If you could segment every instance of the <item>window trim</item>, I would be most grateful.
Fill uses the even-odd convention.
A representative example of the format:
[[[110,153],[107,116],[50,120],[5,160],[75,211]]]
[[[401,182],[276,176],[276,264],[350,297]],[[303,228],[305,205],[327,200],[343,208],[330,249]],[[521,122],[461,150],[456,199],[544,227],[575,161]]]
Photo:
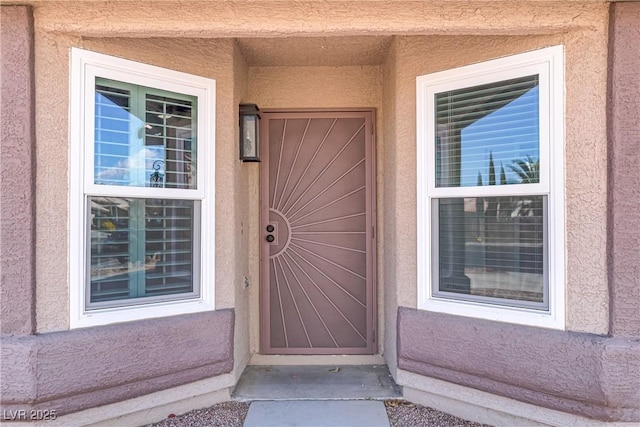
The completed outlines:
[[[206,311],[215,309],[214,289],[215,275],[215,99],[216,90],[215,80],[98,53],[73,47],[70,56],[70,131],[69,158],[69,267],[70,329],[135,320]],[[185,299],[183,295],[177,300],[145,301],[126,300],[132,304],[115,307],[87,309],[85,304],[88,292],[87,278],[87,218],[85,201],[87,196],[98,195],[121,197],[149,197],[149,187],[98,185],[93,184],[93,147],[94,133],[93,120],[95,77],[102,78],[194,96],[198,99],[197,119],[198,162],[196,171],[197,189],[153,188],[155,198],[198,200],[201,204],[199,285],[199,296]]]
[[[564,47],[559,45],[421,76],[416,78],[417,170],[417,261],[418,309],[512,323],[558,329],[565,329],[565,218],[564,195]],[[549,309],[543,310],[486,303],[480,301],[460,300],[433,294],[432,269],[438,267],[433,265],[431,249],[432,229],[432,199],[448,197],[477,197],[544,194],[549,198],[546,215],[548,243],[547,248]],[[513,184],[506,186],[482,187],[481,196],[476,187],[435,187],[435,141],[436,131],[432,121],[435,116],[435,93],[506,80],[538,73],[540,80],[540,182],[535,184]]]

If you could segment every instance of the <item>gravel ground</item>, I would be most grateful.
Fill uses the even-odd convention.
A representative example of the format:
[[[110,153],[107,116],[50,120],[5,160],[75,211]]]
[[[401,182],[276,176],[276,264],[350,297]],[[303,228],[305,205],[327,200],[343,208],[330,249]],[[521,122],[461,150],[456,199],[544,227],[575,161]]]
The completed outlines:
[[[151,424],[145,427],[241,427],[249,409],[249,403],[231,401],[218,404],[208,408],[195,410],[179,416],[170,415],[167,419],[155,424]],[[492,427],[486,425],[470,422],[433,409],[401,400],[386,400],[385,405],[391,427]]]
[[[194,410],[180,416],[170,416],[161,422],[147,426],[148,427],[242,427],[245,418],[249,408],[249,403],[229,401],[218,404],[208,408]]]
[[[385,405],[391,427],[408,427],[412,426],[429,427],[492,427],[487,425],[477,423],[465,420],[437,410],[412,403],[407,401],[395,400],[386,400]]]

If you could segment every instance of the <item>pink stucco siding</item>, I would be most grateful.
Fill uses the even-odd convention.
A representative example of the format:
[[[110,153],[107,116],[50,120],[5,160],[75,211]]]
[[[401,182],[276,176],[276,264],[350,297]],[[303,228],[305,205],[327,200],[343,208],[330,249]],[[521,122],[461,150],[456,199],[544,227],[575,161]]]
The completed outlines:
[[[640,2],[442,2],[411,2],[413,9],[397,7],[400,2],[339,2],[341,7],[329,8],[326,2],[267,2],[272,11],[256,19],[249,2],[199,2],[197,8],[180,1],[180,23],[173,16],[172,2],[137,2],[148,14],[142,21],[115,2],[51,2],[23,0],[32,6],[2,5],[0,185],[0,325],[2,381],[0,399],[3,409],[55,408],[61,416],[228,374],[226,382],[234,382],[258,349],[259,317],[259,165],[244,165],[237,161],[237,104],[256,101],[263,108],[377,107],[378,202],[378,349],[395,375],[402,370],[422,378],[433,378],[553,410],[603,421],[640,422],[640,318],[640,226],[640,143]],[[567,44],[566,192],[567,196],[567,330],[549,330],[416,310],[415,205],[415,76],[555,44]],[[68,48],[79,47],[216,79],[216,310],[208,312],[74,330],[69,328],[68,209]],[[282,38],[290,49],[286,56],[277,48]],[[363,51],[358,54],[342,40],[350,40]],[[87,19],[101,5],[100,19]]]
[[[34,159],[35,149],[34,82],[33,21],[31,8],[2,6],[0,10],[1,16],[0,37],[2,41],[1,56],[1,114],[2,119],[0,147],[0,254],[1,294],[0,331],[2,335],[20,335],[33,333],[35,329],[35,229],[35,166]]]

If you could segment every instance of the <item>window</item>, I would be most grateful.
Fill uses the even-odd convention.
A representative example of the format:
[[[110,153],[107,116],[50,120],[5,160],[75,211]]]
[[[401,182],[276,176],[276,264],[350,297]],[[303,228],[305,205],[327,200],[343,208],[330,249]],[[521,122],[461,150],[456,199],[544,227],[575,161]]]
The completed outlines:
[[[418,264],[419,308],[435,311],[514,323],[564,329],[564,247],[563,136],[564,130],[563,47],[556,46],[535,51],[418,77],[417,82]]]
[[[72,52],[71,87],[70,206],[70,265],[71,327],[80,327],[213,309],[214,257],[213,251],[214,167],[213,123],[215,84],[213,80],[74,48]]]

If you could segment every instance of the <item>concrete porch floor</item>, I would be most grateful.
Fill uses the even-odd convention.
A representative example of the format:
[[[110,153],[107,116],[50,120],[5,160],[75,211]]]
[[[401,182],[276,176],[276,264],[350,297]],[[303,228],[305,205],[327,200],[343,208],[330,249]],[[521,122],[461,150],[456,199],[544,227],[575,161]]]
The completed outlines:
[[[345,400],[298,400],[296,401],[262,401],[252,403],[247,414],[243,427],[389,427],[390,425],[383,401]]]
[[[386,365],[330,366],[313,365],[281,366],[262,366],[250,365],[245,369],[232,394],[232,399],[239,401],[282,400],[381,400],[402,398],[401,387],[397,385],[391,376]]]

